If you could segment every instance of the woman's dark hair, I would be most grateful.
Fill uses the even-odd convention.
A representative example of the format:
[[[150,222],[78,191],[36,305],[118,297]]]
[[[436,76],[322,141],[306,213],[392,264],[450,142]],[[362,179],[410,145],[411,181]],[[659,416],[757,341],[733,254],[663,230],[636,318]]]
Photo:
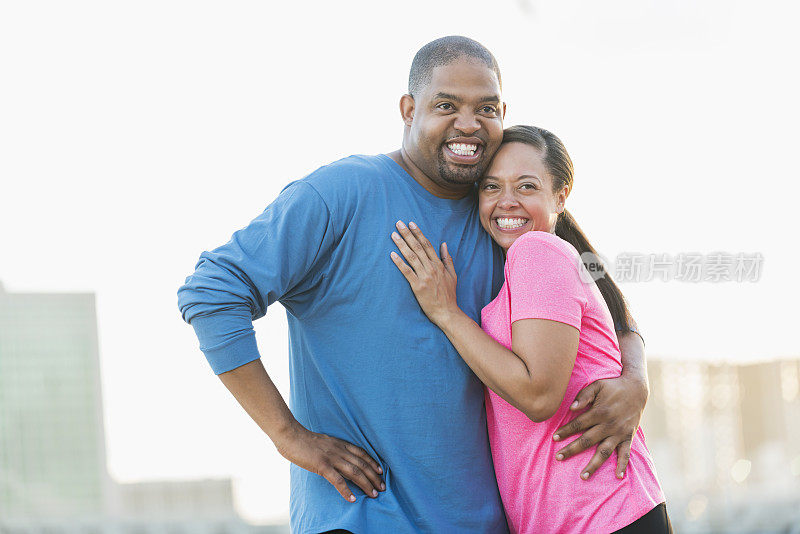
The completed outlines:
[[[607,304],[617,330],[627,331],[631,328],[633,321],[624,296],[607,272],[596,251],[570,213],[565,209],[558,217],[555,227],[555,234],[575,247],[580,255],[587,269],[594,277],[599,290]],[[572,160],[560,139],[550,131],[533,126],[517,125],[504,130],[503,144],[514,142],[526,144],[537,148],[542,154],[543,162],[553,182],[553,193],[559,192],[566,184],[569,193],[572,189],[574,173]]]

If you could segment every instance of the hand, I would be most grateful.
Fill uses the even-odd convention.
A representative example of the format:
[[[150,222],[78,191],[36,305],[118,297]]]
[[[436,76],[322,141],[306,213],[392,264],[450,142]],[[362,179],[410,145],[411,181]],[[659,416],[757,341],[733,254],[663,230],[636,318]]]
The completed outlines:
[[[647,388],[642,388],[641,382],[624,377],[598,380],[582,389],[570,407],[571,411],[579,411],[591,405],[588,410],[557,430],[552,439],[559,441],[582,432],[582,436],[557,452],[556,460],[564,460],[587,449],[595,444],[599,444],[593,457],[582,472],[581,477],[586,480],[609,458],[615,449],[617,453],[616,477],[622,479],[628,464],[632,439],[639,425],[647,398]]]
[[[288,433],[286,437],[275,442],[279,452],[283,457],[296,465],[323,477],[335,487],[343,497],[350,502],[355,502],[356,498],[349,488],[345,480],[348,479],[360,487],[365,494],[374,498],[378,496],[378,491],[385,491],[385,486],[380,476],[383,472],[379,464],[362,449],[346,441],[323,434],[311,432],[297,423]]]
[[[396,225],[398,232],[392,232],[392,239],[409,265],[404,262],[395,252],[391,252],[391,258],[408,282],[424,313],[436,326],[440,326],[452,312],[459,311],[456,300],[456,292],[457,278],[452,259],[444,242],[441,246],[441,259],[417,226],[411,221],[407,228],[401,220]]]

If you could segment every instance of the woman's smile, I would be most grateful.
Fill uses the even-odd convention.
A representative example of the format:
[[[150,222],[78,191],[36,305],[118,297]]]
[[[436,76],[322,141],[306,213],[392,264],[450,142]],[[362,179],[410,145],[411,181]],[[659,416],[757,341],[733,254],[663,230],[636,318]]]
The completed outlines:
[[[500,231],[515,231],[523,227],[528,223],[530,219],[522,217],[505,216],[507,217],[496,217],[493,219],[495,223]]]

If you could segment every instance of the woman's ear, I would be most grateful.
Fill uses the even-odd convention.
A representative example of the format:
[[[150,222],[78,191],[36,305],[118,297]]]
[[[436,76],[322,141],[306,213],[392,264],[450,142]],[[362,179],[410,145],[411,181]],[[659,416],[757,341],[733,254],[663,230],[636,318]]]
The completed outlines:
[[[556,195],[557,201],[557,212],[560,213],[564,211],[565,207],[565,203],[568,196],[570,192],[569,188],[566,184]]]
[[[410,127],[413,121],[415,109],[415,102],[413,97],[409,94],[404,94],[400,100],[400,110],[402,119],[406,126]]]

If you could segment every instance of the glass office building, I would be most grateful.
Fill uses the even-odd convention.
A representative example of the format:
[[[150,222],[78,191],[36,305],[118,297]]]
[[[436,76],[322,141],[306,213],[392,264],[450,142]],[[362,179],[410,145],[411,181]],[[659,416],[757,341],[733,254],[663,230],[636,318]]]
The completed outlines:
[[[100,383],[95,303],[94,294],[43,294],[7,293],[0,287],[0,518],[92,516],[102,514],[107,505],[104,501],[110,481],[107,474]]]

